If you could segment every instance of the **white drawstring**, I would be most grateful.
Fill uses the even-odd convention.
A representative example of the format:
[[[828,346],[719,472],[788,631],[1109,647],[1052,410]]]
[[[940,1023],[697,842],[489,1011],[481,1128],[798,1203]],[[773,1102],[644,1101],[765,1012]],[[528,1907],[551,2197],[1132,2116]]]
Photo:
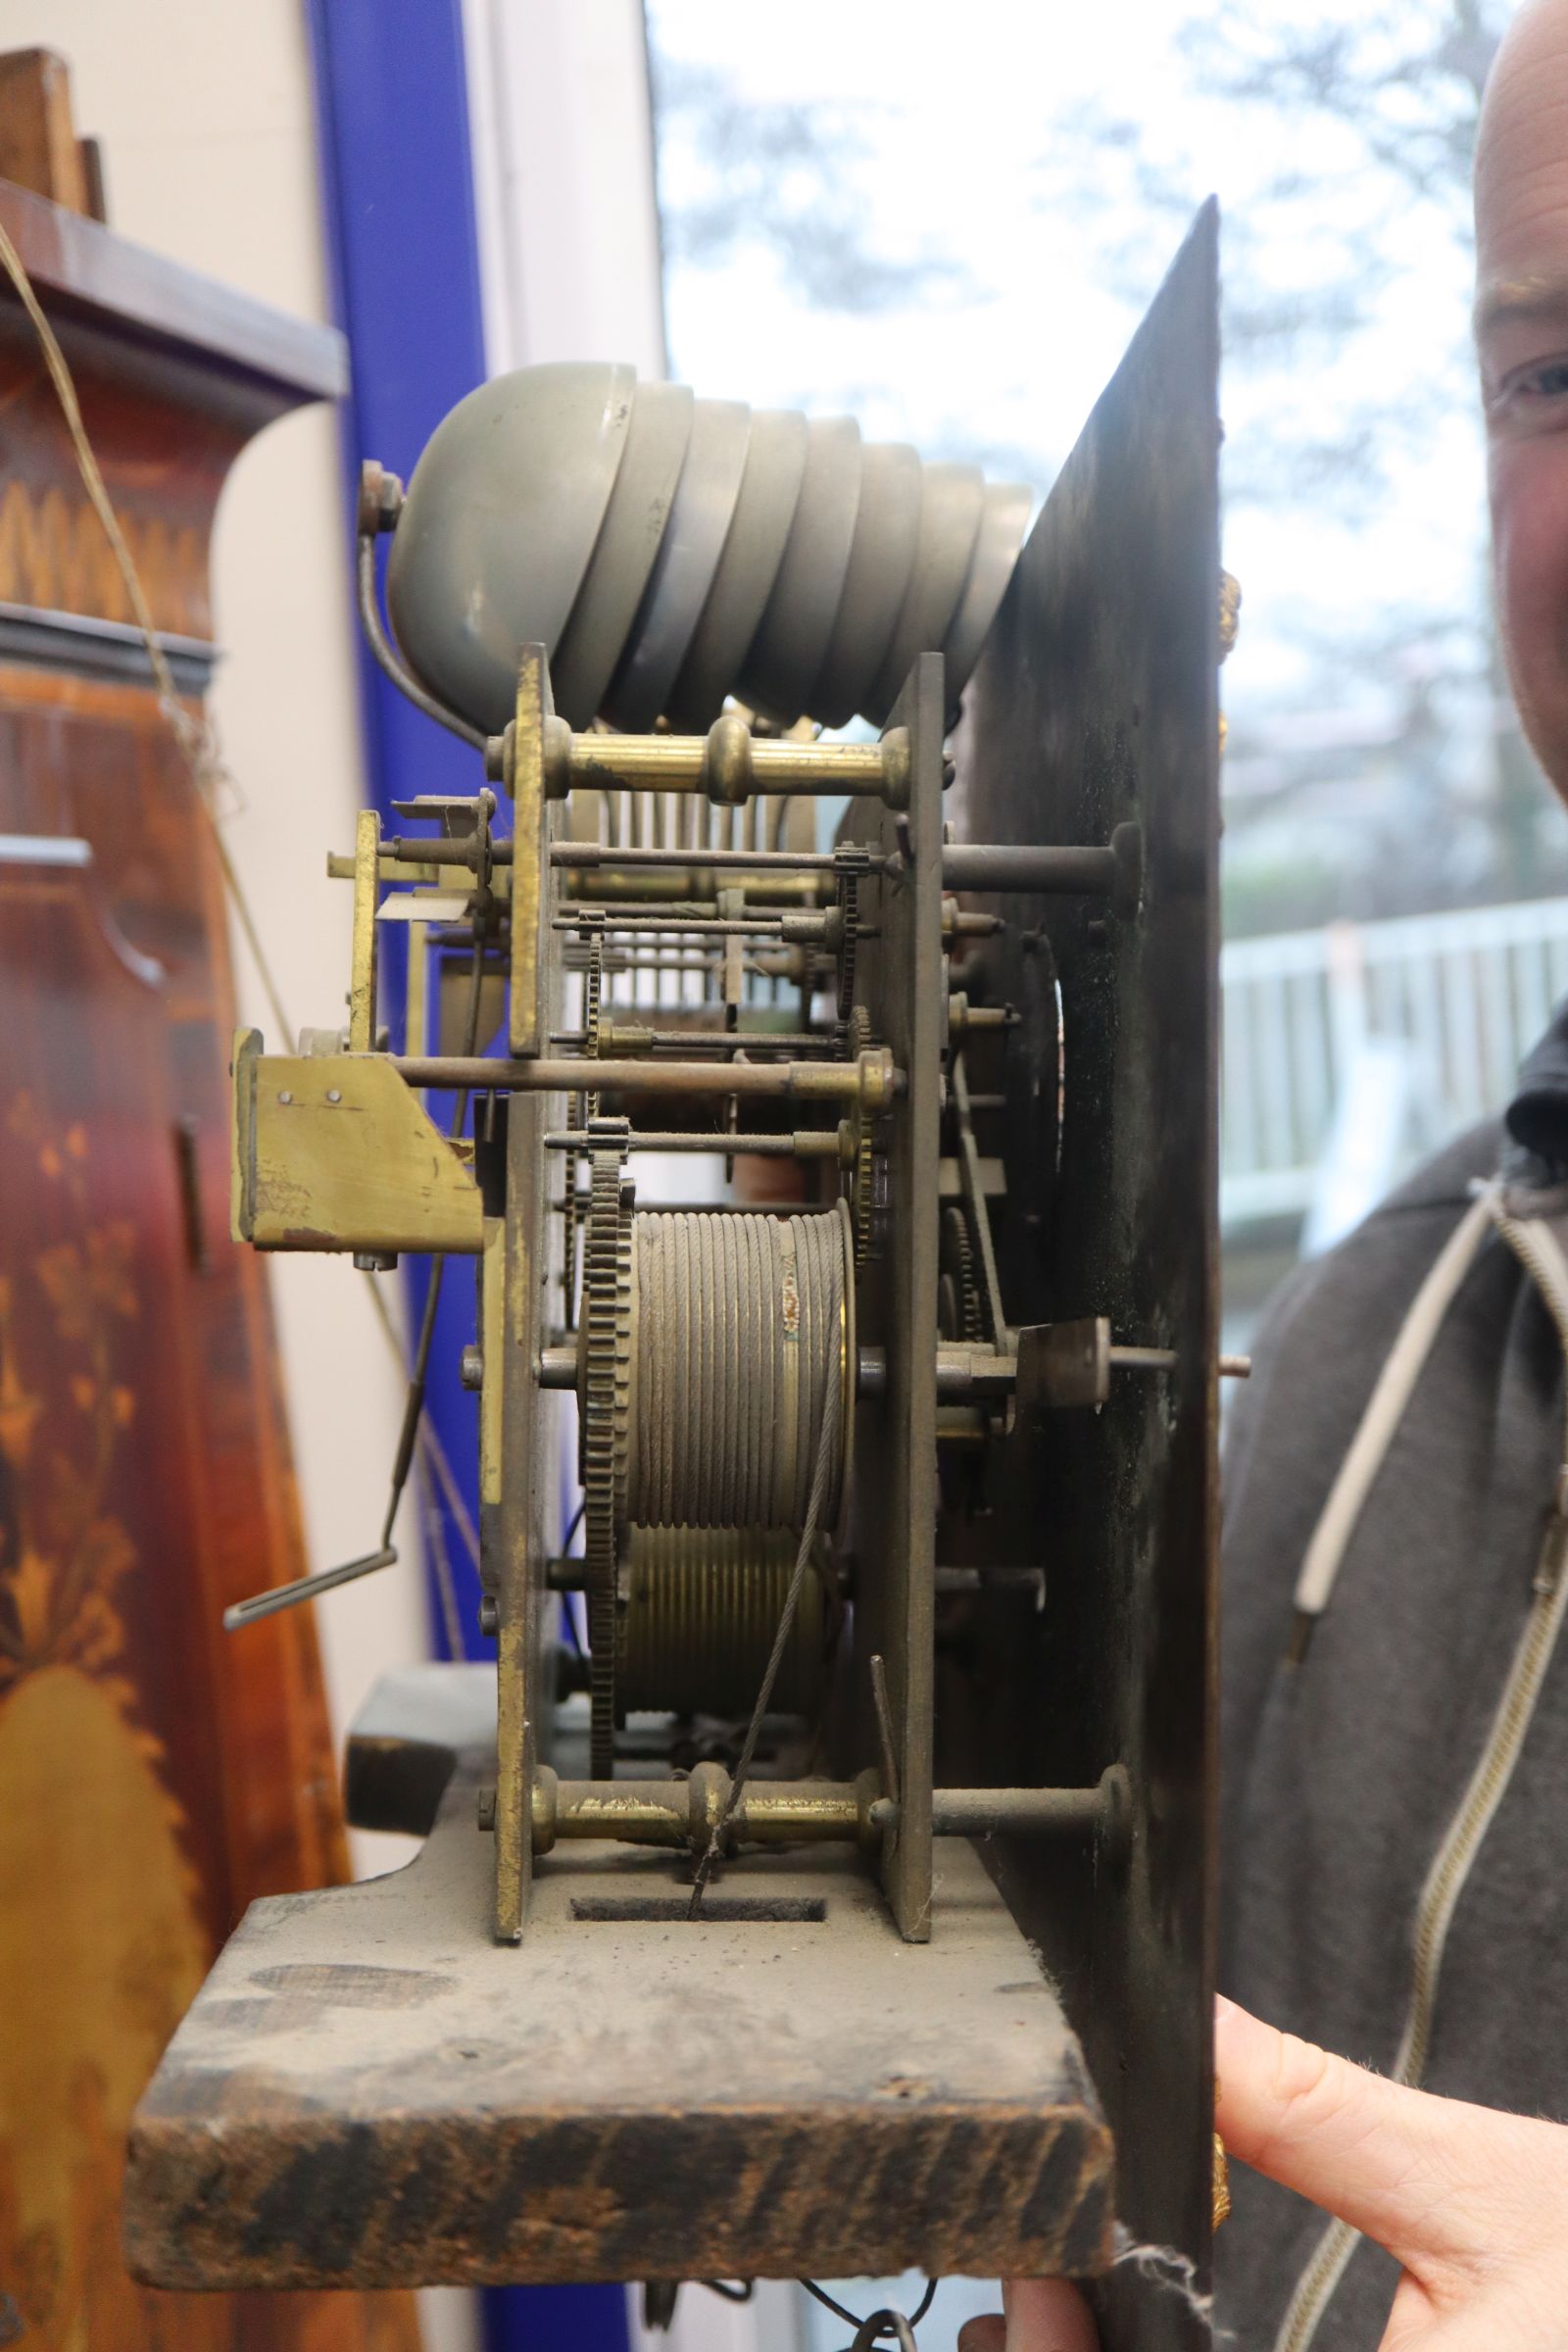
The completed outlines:
[[[1479,1252],[1493,1220],[1494,1201],[1500,1201],[1500,1185],[1487,1186],[1457,1225],[1419,1289],[1384,1365],[1304,1554],[1295,1592],[1296,1619],[1290,1654],[1297,1663],[1304,1655],[1314,1626],[1327,1606],[1348,1544],[1447,1311]]]
[[[1534,1598],[1480,1757],[1434,1858],[1415,1912],[1411,1994],[1392,2079],[1414,2086],[1425,2073],[1446,1938],[1465,1884],[1511,1781],[1568,1608],[1568,1429],[1565,1425],[1562,1460],[1533,1584]],[[1319,1553],[1316,1617],[1325,1605],[1359,1509],[1385,1455],[1437,1331],[1489,1224],[1494,1227],[1540,1290],[1568,1362],[1568,1259],[1546,1224],[1509,1215],[1500,1183],[1485,1186],[1419,1292],[1367,1409],[1309,1548],[1309,1566],[1353,1462],[1359,1471],[1353,1511],[1345,1512]],[[1337,2219],[1323,2230],[1299,2278],[1276,2337],[1275,2352],[1306,2352],[1361,2235]],[[1396,1407],[1382,1412],[1376,1449],[1362,1444],[1384,1397],[1396,1357],[1407,1373]],[[1478,1211],[1483,1221],[1478,1233],[1471,1230]]]

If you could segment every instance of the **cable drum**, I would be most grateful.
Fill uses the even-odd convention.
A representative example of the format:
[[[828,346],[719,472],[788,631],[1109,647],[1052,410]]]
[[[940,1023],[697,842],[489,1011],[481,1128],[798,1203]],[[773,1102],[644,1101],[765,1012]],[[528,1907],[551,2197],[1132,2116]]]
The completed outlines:
[[[743,1715],[755,1698],[791,1581],[797,1546],[794,1532],[635,1527],[628,1531],[624,1561],[625,1600],[615,1627],[617,1702],[627,1709],[652,1708],[685,1714]],[[773,1694],[774,1711],[811,1715],[819,1703],[825,1676],[825,1596],[821,1580],[811,1574],[803,1589]]]
[[[831,1371],[838,1369],[835,1455],[821,1521],[835,1523],[847,1488],[855,1381],[853,1253],[850,1224],[842,1204],[827,1213],[781,1217],[737,1211],[638,1213],[633,1220],[631,1283],[633,1388],[626,1495],[627,1518],[641,1527],[797,1529],[805,1523]]]

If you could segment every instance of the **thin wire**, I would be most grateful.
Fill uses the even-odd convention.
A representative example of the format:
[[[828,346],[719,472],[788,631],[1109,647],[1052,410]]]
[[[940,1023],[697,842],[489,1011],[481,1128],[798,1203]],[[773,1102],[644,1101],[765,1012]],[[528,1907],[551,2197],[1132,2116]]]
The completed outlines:
[[[886,2307],[868,2316],[857,2333],[848,2352],[867,2352],[881,2339],[891,2335],[900,2347],[900,2352],[916,2352],[914,2329],[906,2315],[894,2307]]]
[[[833,2297],[823,2288],[811,2280],[803,2278],[798,2281],[813,2298],[848,2325],[857,2329],[862,2325],[860,2318]]]
[[[466,1642],[447,1547],[441,1513],[427,1474],[422,1483],[426,1544],[435,1578],[448,1653],[454,1661],[466,1658]]]
[[[212,834],[225,891],[246,941],[272,1016],[285,1040],[296,1036],[247,897],[219,825],[214,786],[228,778],[210,720],[197,721],[183,706],[143,587],[85,429],[72,371],[12,238],[0,222],[0,260],[36,333],[50,379],[61,407],[84,490],[111,546],[136,624],[142,635],[162,712],[187,764]],[[426,1425],[420,1428],[419,1446],[433,1472],[472,1563],[478,1567],[479,1545],[473,1522],[437,1434]],[[385,1338],[402,1370],[407,1368],[403,1344],[374,1275],[364,1276]]]
[[[447,1260],[445,1253],[436,1253],[432,1259],[415,1357],[408,1375],[403,1421],[393,1468],[382,1533],[382,1548],[388,1547],[424,1416],[429,1362]],[[489,904],[489,831],[496,804],[495,796],[486,788],[477,800],[476,871],[479,887],[475,897],[473,960],[466,1014],[464,1055],[471,1058],[476,1047],[482,993],[485,919]],[[454,1597],[441,1591],[449,1650],[456,1661],[466,1659],[466,1643]],[[467,1113],[469,1091],[462,1088],[457,1095],[449,1132],[454,1140],[461,1135]]]
[[[137,570],[86,432],[71,369],[51,325],[40,305],[22,258],[4,225],[0,223],[0,259],[32,324],[67,425],[84,489],[110,543],[137,627],[143,637],[162,710],[174,735],[197,787],[198,798],[210,823],[223,878],[276,1022],[290,1039],[294,1035],[250,908],[218,825],[215,787],[226,774],[210,721],[196,719],[183,707]]]
[[[868,2319],[859,2317],[811,2279],[800,2278],[797,2282],[810,2295],[858,2333],[868,2326]],[[934,2277],[929,2278],[922,2297],[913,2312],[907,2315],[906,2323],[911,2329],[919,2325],[930,2310],[940,2279]],[[891,2335],[896,2332],[890,2318],[889,2322],[876,2331],[881,2335]]]
[[[421,1421],[418,1436],[419,1449],[440,1488],[446,1506],[476,1574],[479,1566],[479,1548],[477,1535],[469,1508],[435,1429],[428,1421]],[[376,1276],[368,1272],[361,1279],[368,1285],[372,1306],[401,1371],[406,1374],[407,1362],[403,1343]]]
[[[813,1475],[794,1569],[771,1648],[724,1807],[712,1829],[696,1872],[687,1920],[697,1920],[709,1878],[721,1853],[724,1836],[739,1804],[776,1679],[788,1645],[830,1478],[839,1419],[840,1361],[838,1349],[830,1350],[828,1379],[824,1392]]]
[[[399,662],[382,625],[375,593],[375,531],[362,529],[359,535],[357,568],[360,612],[366,638],[374,660],[392,684],[416,708],[481,754],[486,748],[487,737],[422,687]]]
[[[910,2326],[917,2325],[930,2310],[940,2279],[934,2277],[929,2279],[920,2302],[913,2313],[908,2315]]]

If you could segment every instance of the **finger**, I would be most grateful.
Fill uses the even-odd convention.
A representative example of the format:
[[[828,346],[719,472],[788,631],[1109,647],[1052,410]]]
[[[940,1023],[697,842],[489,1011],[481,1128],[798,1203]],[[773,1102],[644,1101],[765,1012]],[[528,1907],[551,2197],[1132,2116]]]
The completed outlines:
[[[1228,2151],[1374,2238],[1401,2260],[1462,2257],[1477,2241],[1476,2198],[1454,2198],[1455,2181],[1475,2173],[1483,2136],[1505,2129],[1518,2120],[1401,2086],[1275,2029],[1222,1998],[1216,2004],[1216,2123]]]
[[[957,2352],[1005,2352],[1006,2323],[1003,2313],[992,2313],[970,2319],[960,2328],[957,2338]]]
[[[1088,2306],[1078,2289],[1066,2280],[1052,2278],[1004,2281],[1003,2294],[1006,2318],[1005,2352],[1098,2352],[1098,2331]]]

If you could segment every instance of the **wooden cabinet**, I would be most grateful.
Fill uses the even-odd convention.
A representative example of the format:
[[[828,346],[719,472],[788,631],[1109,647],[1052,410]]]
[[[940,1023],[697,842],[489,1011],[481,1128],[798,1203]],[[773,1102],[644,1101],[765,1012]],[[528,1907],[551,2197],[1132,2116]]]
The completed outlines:
[[[151,677],[104,532],[87,500],[33,331],[7,278],[0,282],[0,2286],[32,2346],[413,2352],[413,2304],[398,2295],[169,2296],[132,2285],[121,2263],[118,2209],[124,2124],[169,2034],[250,1897],[341,1877],[345,1849],[313,1628],[307,1611],[282,1614],[231,1640],[220,1625],[223,1604],[305,1567],[264,1265],[228,1240],[227,1064],[234,1008],[214,833]],[[89,431],[191,712],[213,662],[207,558],[213,512],[228,466],[249,437],[285,411],[342,388],[339,338],[266,311],[18,186],[0,184],[0,213],[71,360]]]

